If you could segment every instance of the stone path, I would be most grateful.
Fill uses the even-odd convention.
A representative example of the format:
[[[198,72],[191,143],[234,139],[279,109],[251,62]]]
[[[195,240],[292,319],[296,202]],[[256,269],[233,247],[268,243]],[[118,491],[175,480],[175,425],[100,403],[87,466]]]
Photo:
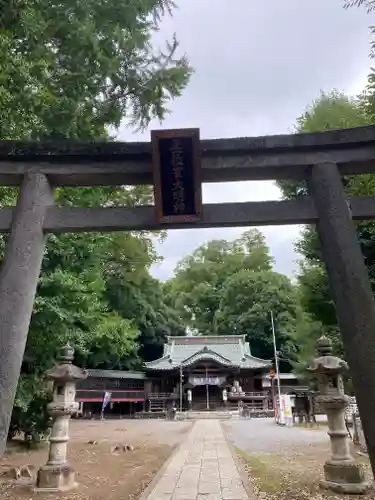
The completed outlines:
[[[249,498],[245,490],[240,476],[231,452],[226,441],[219,420],[197,420],[187,439],[174,456],[156,485],[147,498],[147,500],[248,500]]]

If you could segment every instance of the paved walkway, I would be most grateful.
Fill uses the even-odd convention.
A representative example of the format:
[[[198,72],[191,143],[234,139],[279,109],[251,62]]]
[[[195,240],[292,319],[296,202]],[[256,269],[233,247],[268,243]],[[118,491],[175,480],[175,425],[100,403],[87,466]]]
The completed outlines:
[[[224,436],[219,421],[215,420],[197,420],[187,439],[174,456],[156,485],[146,500],[248,500],[248,496],[245,490],[234,460]]]

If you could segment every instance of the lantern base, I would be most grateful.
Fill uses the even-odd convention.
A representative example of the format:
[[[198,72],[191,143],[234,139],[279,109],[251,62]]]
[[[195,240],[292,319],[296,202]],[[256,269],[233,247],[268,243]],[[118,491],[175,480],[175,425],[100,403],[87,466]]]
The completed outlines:
[[[77,483],[75,481],[75,471],[68,463],[63,465],[47,465],[42,467],[38,470],[36,487],[34,491],[42,493],[59,492],[65,492],[77,487]]]
[[[324,466],[324,475],[325,479],[320,482],[320,487],[342,494],[366,494],[370,487],[370,484],[365,479],[363,465],[352,462],[335,463],[327,461]]]

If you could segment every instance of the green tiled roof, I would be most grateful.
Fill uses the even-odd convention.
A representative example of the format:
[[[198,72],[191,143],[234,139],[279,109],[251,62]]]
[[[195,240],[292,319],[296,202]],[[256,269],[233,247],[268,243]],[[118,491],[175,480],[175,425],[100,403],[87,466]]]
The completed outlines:
[[[170,370],[181,366],[186,367],[203,360],[216,362],[224,366],[241,368],[246,369],[256,369],[267,368],[272,362],[257,358],[251,355],[249,343],[245,341],[245,336],[232,336],[224,336],[168,337],[168,341],[164,346],[164,350],[163,357],[151,362],[145,363],[146,370]]]

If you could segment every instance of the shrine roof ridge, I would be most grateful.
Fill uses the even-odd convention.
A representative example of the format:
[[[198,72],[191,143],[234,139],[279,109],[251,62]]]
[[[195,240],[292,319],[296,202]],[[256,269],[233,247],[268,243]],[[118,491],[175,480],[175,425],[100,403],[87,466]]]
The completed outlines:
[[[167,341],[164,345],[163,357],[144,364],[145,368],[149,370],[174,370],[180,367],[186,367],[202,361],[210,360],[222,365],[246,369],[262,369],[270,366],[271,362],[252,356],[249,344],[246,340],[246,335],[222,335],[218,336],[173,336],[167,337]]]
[[[25,141],[9,140],[1,140],[0,145],[0,160],[15,161],[39,161],[43,158],[49,162],[70,162],[74,156],[74,162],[86,160],[90,162],[115,159],[132,160],[151,159],[152,150],[151,142],[92,141],[62,140]],[[321,149],[325,147],[329,148],[351,146],[355,143],[359,146],[375,142],[375,125],[344,129],[338,129],[320,132],[258,136],[254,137],[244,137],[209,139],[204,139],[200,141],[202,156],[208,156],[242,154],[267,152],[274,153],[289,150]]]
[[[209,341],[212,343],[219,341],[221,342],[237,340],[241,340],[245,341],[246,335],[194,335],[192,336],[168,336],[167,339],[169,341],[186,341],[194,343],[194,341],[203,341],[201,342]]]

